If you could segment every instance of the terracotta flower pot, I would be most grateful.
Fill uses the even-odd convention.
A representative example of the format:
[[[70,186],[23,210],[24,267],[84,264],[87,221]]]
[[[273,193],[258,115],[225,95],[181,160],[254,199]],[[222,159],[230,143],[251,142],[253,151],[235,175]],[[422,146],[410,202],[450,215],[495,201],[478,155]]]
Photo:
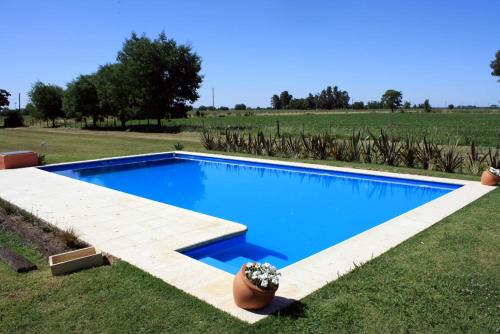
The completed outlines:
[[[253,284],[246,276],[244,271],[246,266],[244,265],[235,277],[233,283],[233,297],[236,305],[244,309],[250,310],[254,310],[263,308],[269,304],[272,300],[275,294],[277,289],[265,290],[258,287]]]
[[[495,186],[498,184],[500,178],[492,173],[488,170],[486,170],[482,173],[481,180],[482,185]]]

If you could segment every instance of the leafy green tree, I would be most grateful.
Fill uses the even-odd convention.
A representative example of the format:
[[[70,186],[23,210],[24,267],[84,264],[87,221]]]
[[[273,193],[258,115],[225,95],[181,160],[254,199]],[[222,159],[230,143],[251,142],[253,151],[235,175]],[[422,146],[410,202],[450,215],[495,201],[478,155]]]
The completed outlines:
[[[411,103],[409,101],[405,101],[403,105],[403,108],[406,109],[410,109],[411,107]]]
[[[4,127],[8,128],[19,127],[25,126],[24,125],[24,119],[20,111],[18,110],[7,110],[6,114],[5,112]]]
[[[495,58],[490,64],[490,66],[492,69],[491,75],[496,76],[500,76],[500,51],[499,49],[496,53]],[[500,79],[499,80],[500,82]]]
[[[271,104],[272,108],[277,110],[282,109],[282,106],[281,101],[279,96],[275,94],[275,95],[272,96],[271,100]]]
[[[223,111],[228,111],[229,109],[229,108],[225,106],[221,106],[217,109]]]
[[[449,104],[448,107],[449,110],[453,110],[455,106],[453,104]]]
[[[304,110],[308,109],[308,103],[307,99],[303,98],[300,98],[298,99],[295,98],[291,100],[288,107],[289,109]]]
[[[246,110],[247,108],[248,107],[244,104],[236,104],[234,108],[236,110]]]
[[[328,109],[345,108],[349,107],[349,100],[350,98],[348,92],[346,91],[339,90],[337,86],[333,87],[329,86],[327,88],[321,91],[316,100],[316,108],[321,109]]]
[[[79,118],[86,117],[92,117],[94,129],[97,125],[97,121],[102,115],[94,76],[90,75],[82,75],[68,84],[63,99],[63,108],[67,116]]]
[[[367,108],[370,109],[382,109],[383,106],[382,105],[379,101],[368,101],[367,104]]]
[[[104,115],[111,115],[117,117],[120,121],[122,129],[126,126],[126,122],[131,119],[137,117],[140,104],[141,103],[133,98],[137,96],[134,93],[135,86],[130,84],[130,80],[125,76],[124,68],[122,64],[117,63],[105,65],[100,67],[94,78],[94,83],[96,88],[99,104],[99,108]]]
[[[381,99],[381,104],[386,107],[391,109],[391,112],[400,107],[401,107],[402,103],[402,92],[390,89],[391,90],[387,90],[382,96]]]
[[[307,102],[307,109],[316,109],[317,104],[316,101],[316,97],[309,93],[308,97],[306,98]]]
[[[52,121],[52,126],[55,127],[55,120],[60,117],[65,117],[65,114],[62,108],[62,102],[64,91],[61,87],[55,85],[47,84],[38,81],[33,85],[31,90],[28,94],[30,98],[32,103],[33,103],[43,119],[50,120]]]
[[[124,67],[124,73],[127,85],[133,87],[128,98],[138,104],[140,111],[144,117],[157,119],[158,126],[162,125],[161,120],[167,114],[179,109],[180,105],[196,101],[199,96],[197,92],[202,82],[200,57],[186,45],[179,45],[172,39],[168,39],[163,31],[156,39],[152,40],[144,36],[139,37],[134,33],[125,42],[122,49],[118,54],[117,59]]]
[[[432,109],[430,103],[428,99],[426,99],[422,105],[423,108],[425,112],[431,112]]]
[[[43,118],[43,117],[39,111],[36,108],[33,103],[29,102],[31,103],[27,103],[25,107],[26,114],[38,119]]]
[[[288,91],[282,91],[279,98],[280,100],[281,108],[284,109],[288,109],[291,101],[292,101],[293,97]]]
[[[358,102],[353,102],[352,107],[352,108],[357,110],[361,110],[365,108],[364,102],[362,101],[356,101]]]
[[[9,102],[8,97],[12,95],[6,90],[2,89],[0,89],[0,112],[2,112],[3,108],[9,105]]]

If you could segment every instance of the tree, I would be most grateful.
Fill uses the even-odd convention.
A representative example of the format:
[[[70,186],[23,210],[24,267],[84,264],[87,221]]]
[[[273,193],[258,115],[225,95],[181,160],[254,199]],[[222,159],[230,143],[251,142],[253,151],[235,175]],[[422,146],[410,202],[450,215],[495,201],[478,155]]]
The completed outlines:
[[[92,117],[94,129],[97,125],[97,121],[102,115],[94,76],[90,75],[82,75],[68,84],[63,99],[63,109],[69,117],[75,117],[79,118],[86,117]]]
[[[353,109],[360,110],[365,108],[364,102],[362,101],[356,101],[358,102],[353,102],[352,107]]]
[[[453,104],[449,104],[448,107],[449,110],[453,110],[455,106]]]
[[[430,103],[428,99],[426,99],[423,104],[424,105],[422,105],[425,112],[431,112],[432,109]]]
[[[101,66],[95,75],[94,82],[97,92],[99,104],[99,108],[103,114],[116,116],[120,121],[123,129],[127,121],[137,116],[140,104],[140,101],[133,99],[137,96],[133,94],[135,88],[126,77],[123,65],[118,63]]]
[[[381,104],[386,107],[391,109],[391,112],[400,107],[401,107],[402,103],[402,92],[390,89],[391,90],[388,90],[382,95],[381,100]]]
[[[367,104],[367,108],[370,109],[381,109],[382,107],[381,103],[378,101],[368,101]]]
[[[30,102],[31,103],[27,103],[25,107],[26,115],[30,115],[35,118],[41,118],[39,113],[35,106]]]
[[[346,91],[339,90],[337,86],[332,87],[330,86],[323,90],[317,95],[316,102],[316,109],[328,109],[345,108],[349,107],[349,102],[350,98],[348,92]]]
[[[282,91],[279,98],[280,99],[281,107],[284,109],[288,109],[289,107],[290,102],[292,101],[293,97],[288,91]]]
[[[32,103],[33,103],[43,119],[52,121],[52,126],[55,127],[55,120],[60,117],[64,117],[65,114],[62,108],[62,102],[64,91],[61,87],[55,85],[47,84],[38,81],[33,85],[31,90],[28,94],[30,98]]]
[[[2,112],[3,108],[9,105],[9,102],[8,97],[12,95],[6,90],[2,89],[0,89],[0,112]]]
[[[316,109],[317,103],[316,105],[316,100],[315,96],[313,96],[310,92],[307,98],[306,98],[308,106],[307,109]]]
[[[289,109],[304,110],[308,109],[308,104],[307,99],[303,98],[298,98],[300,99],[293,98],[289,104]]]
[[[282,106],[281,101],[279,96],[275,94],[275,95],[272,96],[271,100],[271,104],[272,108],[277,110],[282,109]]]
[[[139,37],[134,33],[125,42],[122,49],[118,54],[117,59],[124,67],[125,76],[128,85],[134,88],[130,92],[129,98],[137,103],[142,117],[156,118],[159,126],[161,126],[161,120],[167,113],[171,113],[182,104],[191,103],[197,100],[199,96],[197,91],[202,82],[200,57],[186,45],[179,45],[172,39],[168,39],[163,31],[156,39],[152,40],[143,35]]]
[[[491,75],[496,76],[500,76],[500,51],[499,49],[496,53],[495,58],[490,64],[490,66],[492,69]],[[499,81],[500,83],[500,78]]]
[[[405,101],[403,105],[403,108],[406,109],[410,109],[411,107],[411,103],[409,101]]]
[[[236,104],[234,108],[236,110],[246,110],[247,108],[248,107],[244,104]]]
[[[223,111],[227,111],[230,109],[228,107],[224,106],[220,106],[218,109],[218,110]]]
[[[22,115],[19,111],[20,110],[8,110],[5,114],[6,116],[4,120],[4,127],[9,128],[16,127],[20,127],[24,126],[24,119]]]

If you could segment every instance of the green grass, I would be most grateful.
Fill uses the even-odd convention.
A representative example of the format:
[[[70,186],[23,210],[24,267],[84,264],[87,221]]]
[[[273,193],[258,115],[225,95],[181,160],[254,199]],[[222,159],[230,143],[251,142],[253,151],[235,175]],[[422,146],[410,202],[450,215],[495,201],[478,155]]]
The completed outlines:
[[[279,120],[281,132],[285,134],[298,134],[303,130],[307,133],[314,133],[326,131],[331,131],[342,137],[348,136],[353,129],[377,131],[381,128],[391,129],[399,135],[411,134],[418,135],[428,134],[434,136],[440,143],[446,144],[450,138],[453,143],[459,138],[462,144],[469,144],[472,138],[480,146],[495,146],[500,132],[500,113],[480,113],[476,114],[470,113],[432,113],[428,114],[420,113],[337,113],[335,114],[318,114],[251,116],[235,116],[194,118],[173,120],[172,124],[181,125],[193,130],[198,130],[204,126],[209,127],[217,127],[223,129],[229,126],[238,126],[250,131],[256,131],[260,129],[266,131],[275,131],[277,122]]]
[[[51,277],[44,258],[30,246],[4,232],[0,232],[0,244],[9,244],[36,263],[41,270],[26,274],[15,274],[0,262],[0,333],[57,333],[61,332],[146,333],[165,332],[246,333],[359,332],[363,333],[384,332],[408,333],[419,332],[449,332],[494,333],[499,331],[500,323],[498,316],[500,273],[498,257],[500,253],[500,191],[496,190],[430,228],[309,296],[293,307],[253,325],[248,325],[206,304],[123,262],[110,266],[88,270],[62,277]],[[78,135],[29,130],[0,130],[0,150],[35,148],[42,139],[48,142],[47,157],[49,162],[69,161],[137,153],[143,153],[168,150],[178,141],[167,136],[136,137],[132,134],[104,135],[80,133]],[[438,173],[394,167],[328,162],[330,164],[444,176]],[[187,137],[182,142],[188,150],[201,150],[199,144]]]
[[[341,137],[347,137],[353,129],[377,131],[381,128],[390,129],[398,135],[403,136],[407,134],[411,134],[420,136],[424,134],[432,136],[441,144],[454,143],[459,139],[461,144],[468,145],[473,139],[478,146],[495,146],[500,135],[500,113],[480,111],[456,113],[458,112],[418,113],[359,112],[333,112],[307,113],[295,111],[279,114],[267,111],[260,111],[250,116],[246,116],[232,112],[230,114],[218,112],[214,116],[206,117],[195,117],[184,119],[175,119],[165,124],[170,126],[177,125],[184,131],[201,131],[203,127],[225,129],[229,127],[238,127],[246,131],[254,132],[261,130],[274,133],[276,131],[277,121],[279,121],[281,133],[285,134],[314,133],[329,131]],[[147,125],[147,120],[135,120],[127,123],[131,125]],[[150,124],[154,130],[155,120],[150,120]],[[73,121],[68,121],[67,126],[74,126]],[[105,122],[100,125],[106,126]]]
[[[105,134],[81,131],[70,129],[58,129],[53,132],[51,129],[18,128],[20,129],[0,129],[0,151],[8,151],[22,149],[32,150],[46,155],[46,162],[50,163],[94,159],[115,156],[167,151],[174,150],[174,145],[178,142],[182,142],[185,150],[194,150],[200,148],[198,135],[191,136],[189,141],[181,140],[159,135],[115,132]],[[62,134],[61,130],[68,131]],[[42,147],[41,142],[46,144]]]

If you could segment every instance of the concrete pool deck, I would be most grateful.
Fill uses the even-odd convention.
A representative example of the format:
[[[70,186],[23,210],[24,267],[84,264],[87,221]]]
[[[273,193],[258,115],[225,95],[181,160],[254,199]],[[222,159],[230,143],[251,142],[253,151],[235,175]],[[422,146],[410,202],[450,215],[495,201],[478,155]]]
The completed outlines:
[[[244,225],[146,199],[38,169],[33,167],[0,171],[0,197],[63,230],[73,228],[82,240],[145,271],[182,290],[246,322],[254,323],[294,301],[299,300],[361,264],[381,254],[439,221],[496,188],[482,185],[478,182],[382,172],[280,161],[187,152],[173,152],[174,153],[275,164],[389,177],[464,185],[434,200],[280,270],[282,278],[277,297],[268,308],[255,312],[246,311],[235,306],[232,297],[232,285],[233,275],[177,252],[212,241],[244,233],[247,229]]]

